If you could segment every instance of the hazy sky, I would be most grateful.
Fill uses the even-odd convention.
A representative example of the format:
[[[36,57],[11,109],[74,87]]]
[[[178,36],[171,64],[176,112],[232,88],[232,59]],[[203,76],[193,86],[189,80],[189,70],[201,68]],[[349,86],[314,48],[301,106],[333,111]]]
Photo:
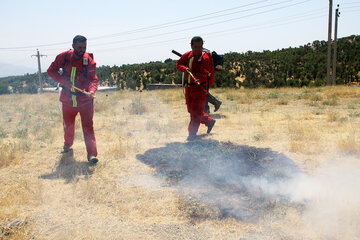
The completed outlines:
[[[46,0],[1,0],[0,27],[1,32],[0,45],[0,77],[14,74],[35,73],[37,69],[37,61],[32,55],[39,49],[41,54],[48,56],[41,58],[42,72],[46,70],[57,54],[71,48],[72,40],[75,35],[80,34],[88,38],[88,52],[93,52],[97,65],[117,65],[139,63],[153,61],[163,61],[168,58],[177,59],[171,52],[172,49],[184,52],[190,49],[189,40],[195,35],[201,35],[205,41],[204,47],[219,53],[271,50],[299,46],[317,40],[327,40],[329,0],[247,0],[243,1],[233,0],[203,0],[198,1],[190,0],[177,1],[165,0],[146,1],[142,0],[123,1],[107,0],[71,0],[56,1]],[[341,15],[339,19],[338,38],[360,33],[360,0],[340,0],[333,3],[333,11],[339,3]]]

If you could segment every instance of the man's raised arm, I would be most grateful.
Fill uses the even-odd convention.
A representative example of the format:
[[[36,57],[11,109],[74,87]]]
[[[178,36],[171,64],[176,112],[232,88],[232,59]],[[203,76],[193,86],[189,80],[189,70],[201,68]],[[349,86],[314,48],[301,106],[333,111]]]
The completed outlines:
[[[62,68],[64,64],[65,60],[65,53],[60,53],[56,58],[54,62],[52,62],[47,71],[47,74],[53,79],[59,83],[65,86],[66,86],[70,83],[68,77],[59,74],[60,67],[61,68]]]

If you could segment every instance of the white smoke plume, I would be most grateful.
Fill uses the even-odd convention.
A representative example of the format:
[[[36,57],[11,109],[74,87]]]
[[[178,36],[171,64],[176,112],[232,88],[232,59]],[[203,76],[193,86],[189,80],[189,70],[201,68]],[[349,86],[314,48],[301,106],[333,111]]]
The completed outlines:
[[[181,193],[211,206],[216,206],[220,213],[219,218],[231,217],[244,221],[257,221],[263,218],[275,209],[296,209],[300,214],[307,229],[321,238],[332,239],[353,239],[360,238],[360,161],[349,157],[342,157],[341,161],[328,161],[329,163],[320,167],[311,175],[305,173],[290,159],[284,155],[270,150],[246,146],[209,140],[205,140],[193,143],[171,143],[162,148],[148,150],[144,155],[138,155],[138,159],[155,168],[160,175],[167,178]],[[306,229],[299,229],[300,236]]]

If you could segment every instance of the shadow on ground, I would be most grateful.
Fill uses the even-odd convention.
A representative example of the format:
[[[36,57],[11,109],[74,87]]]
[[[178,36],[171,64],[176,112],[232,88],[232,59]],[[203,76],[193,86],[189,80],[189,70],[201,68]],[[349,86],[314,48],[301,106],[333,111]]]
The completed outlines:
[[[207,115],[209,115],[209,116],[215,119],[222,119],[226,118],[226,115],[220,114],[211,113]]]
[[[59,162],[58,165],[55,170],[51,173],[40,176],[40,178],[47,179],[65,179],[66,184],[76,181],[78,181],[80,176],[84,176],[86,180],[90,175],[92,175],[94,171],[93,166],[92,166],[87,162],[77,162],[73,155],[73,151],[69,151],[68,153],[64,153],[62,154]]]
[[[255,220],[277,209],[283,209],[287,207],[295,207],[286,194],[281,192],[282,188],[292,181],[292,178],[302,171],[288,158],[284,155],[264,148],[259,148],[243,145],[235,145],[230,142],[222,142],[204,139],[192,142],[177,142],[169,143],[164,147],[147,150],[144,154],[137,155],[137,159],[156,169],[156,175],[165,179],[168,184],[178,188],[180,192],[186,196],[197,199],[210,206],[216,206],[219,212],[218,217],[222,218],[231,217],[241,220]]]

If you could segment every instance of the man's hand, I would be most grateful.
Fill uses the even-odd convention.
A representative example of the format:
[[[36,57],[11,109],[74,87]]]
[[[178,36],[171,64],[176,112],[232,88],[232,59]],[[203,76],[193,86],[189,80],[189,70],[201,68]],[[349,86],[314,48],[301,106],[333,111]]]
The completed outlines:
[[[187,73],[192,77],[197,85],[200,85],[200,81],[194,77],[194,76],[190,70],[189,68],[186,68]]]
[[[90,98],[95,98],[95,93],[92,91],[88,92],[84,92],[85,95]]]

